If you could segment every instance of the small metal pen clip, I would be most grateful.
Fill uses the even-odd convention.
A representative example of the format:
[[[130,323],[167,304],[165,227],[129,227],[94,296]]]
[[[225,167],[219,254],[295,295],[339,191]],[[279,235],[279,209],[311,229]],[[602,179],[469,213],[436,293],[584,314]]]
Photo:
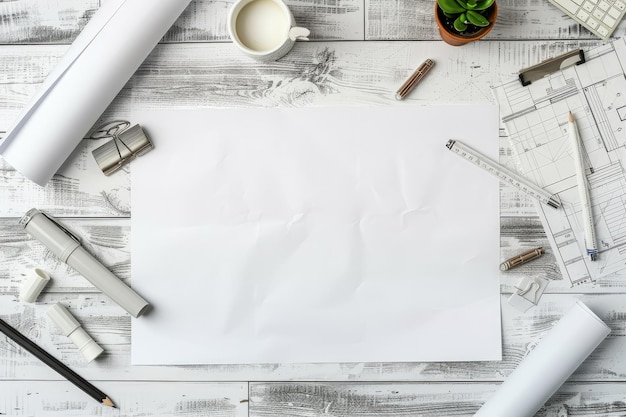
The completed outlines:
[[[38,214],[40,214],[47,218],[66,234],[71,238],[80,244],[80,239],[58,222],[55,218],[43,211],[34,208],[31,209],[25,214],[20,219],[18,223],[25,228],[32,219]]]
[[[71,238],[78,243],[81,243],[80,239],[70,231],[61,224],[53,217],[45,212],[41,211],[41,214],[52,222],[66,234]]]
[[[110,175],[118,170],[125,164],[129,162],[136,157],[144,154],[153,149],[153,145],[141,127],[137,125],[130,127],[130,123],[126,121],[115,121],[106,124],[100,127],[91,135],[90,139],[97,139],[111,137],[112,140],[97,148],[92,153],[97,163],[105,175]]]

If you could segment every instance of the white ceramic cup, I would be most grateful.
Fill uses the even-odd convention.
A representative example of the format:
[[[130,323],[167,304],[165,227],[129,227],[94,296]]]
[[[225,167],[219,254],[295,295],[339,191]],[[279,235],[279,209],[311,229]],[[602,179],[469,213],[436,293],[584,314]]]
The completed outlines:
[[[228,18],[228,31],[235,45],[247,55],[261,61],[272,61],[281,58],[292,48],[296,40],[308,40],[309,30],[297,26],[293,15],[285,3],[281,0],[238,0],[230,10]]]

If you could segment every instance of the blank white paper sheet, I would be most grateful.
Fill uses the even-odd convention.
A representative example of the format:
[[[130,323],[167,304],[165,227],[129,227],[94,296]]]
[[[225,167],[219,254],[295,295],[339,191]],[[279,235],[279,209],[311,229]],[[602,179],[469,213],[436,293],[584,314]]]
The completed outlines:
[[[132,162],[132,286],[155,307],[149,314],[133,321],[132,364],[212,364],[500,360],[501,352],[499,272],[499,181],[445,148],[448,139],[458,139],[497,160],[499,123],[497,107],[488,105],[378,107],[165,110],[134,112],[131,121],[143,125],[156,149]]]

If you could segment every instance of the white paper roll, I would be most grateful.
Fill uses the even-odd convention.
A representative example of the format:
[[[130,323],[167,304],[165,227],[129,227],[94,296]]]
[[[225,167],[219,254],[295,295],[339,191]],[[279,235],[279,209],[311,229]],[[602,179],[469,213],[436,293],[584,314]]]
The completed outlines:
[[[9,131],[0,148],[0,152],[6,161],[28,178],[42,186],[48,182],[86,134],[148,55],[186,7],[191,0],[162,0],[151,2],[148,8],[145,0],[110,0],[100,9],[77,38],[59,64],[48,77],[41,89],[25,109]]]
[[[532,350],[491,398],[479,410],[475,417],[532,417],[582,363],[610,332],[610,328],[595,315],[589,308],[579,301],[541,340],[537,347]]]

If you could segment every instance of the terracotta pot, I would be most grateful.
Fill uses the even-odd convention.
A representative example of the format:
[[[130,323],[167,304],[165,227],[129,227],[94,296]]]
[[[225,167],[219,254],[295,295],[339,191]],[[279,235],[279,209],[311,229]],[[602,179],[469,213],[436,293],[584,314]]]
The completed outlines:
[[[477,32],[468,36],[462,36],[457,33],[450,32],[445,26],[443,22],[445,18],[443,12],[439,7],[437,1],[435,1],[435,17],[439,30],[441,38],[447,43],[454,46],[460,46],[479,39],[483,37],[489,33],[495,24],[498,8],[495,2],[488,10],[488,12],[485,16],[490,23],[487,27],[482,28]]]

